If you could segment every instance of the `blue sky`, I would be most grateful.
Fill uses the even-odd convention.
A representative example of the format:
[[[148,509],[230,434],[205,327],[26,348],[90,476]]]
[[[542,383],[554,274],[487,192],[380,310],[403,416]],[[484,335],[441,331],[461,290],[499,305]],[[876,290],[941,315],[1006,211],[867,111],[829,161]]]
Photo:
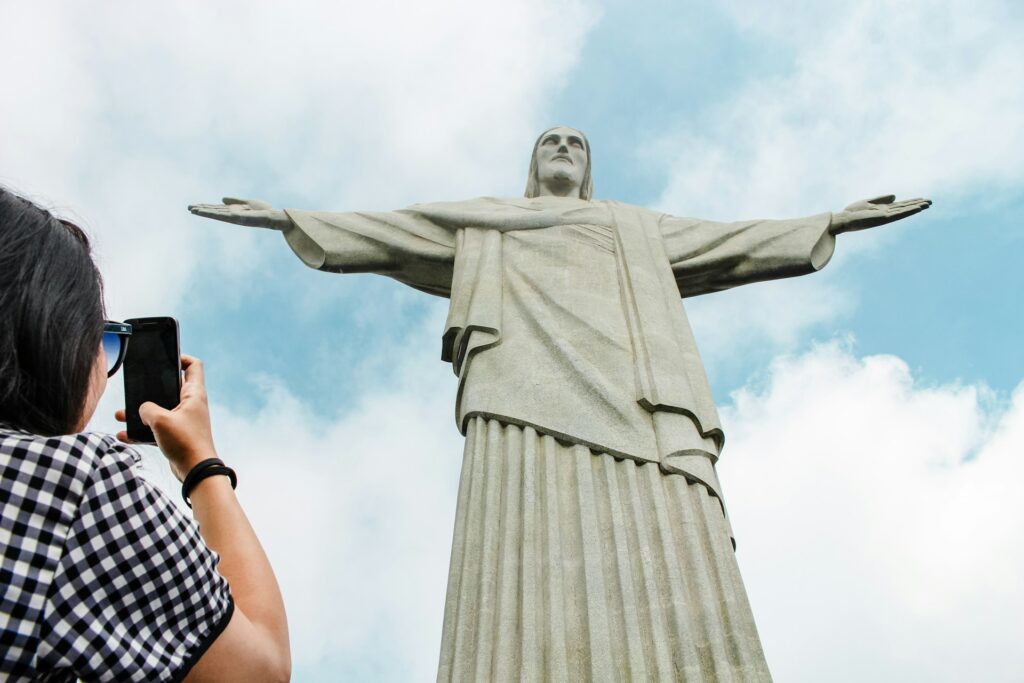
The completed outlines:
[[[304,268],[276,234],[199,220],[184,206],[229,195],[262,198],[278,206],[342,210],[399,208],[414,202],[522,193],[532,140],[543,128],[562,123],[582,128],[593,143],[596,194],[682,215],[727,219],[807,215],[887,192],[934,199],[931,210],[892,226],[841,237],[833,263],[817,275],[702,297],[686,303],[729,436],[720,471],[740,544],[739,559],[771,666],[778,680],[1020,680],[1024,668],[1018,649],[1024,507],[1009,483],[1024,473],[1024,355],[1019,351],[1024,151],[1024,57],[1021,10],[1009,2],[797,3],[525,2],[513,5],[450,0],[434,4],[178,3],[155,9],[114,2],[87,11],[61,3],[5,4],[0,29],[0,57],[15,68],[0,107],[0,181],[81,220],[95,237],[113,317],[172,314],[181,321],[183,346],[206,361],[219,448],[241,473],[240,494],[276,566],[290,611],[297,681],[429,679],[436,660],[461,443],[452,421],[454,377],[439,358],[445,302],[373,275],[332,276]],[[93,427],[108,430],[120,396],[113,386]],[[174,491],[158,455],[147,453],[153,478]]]

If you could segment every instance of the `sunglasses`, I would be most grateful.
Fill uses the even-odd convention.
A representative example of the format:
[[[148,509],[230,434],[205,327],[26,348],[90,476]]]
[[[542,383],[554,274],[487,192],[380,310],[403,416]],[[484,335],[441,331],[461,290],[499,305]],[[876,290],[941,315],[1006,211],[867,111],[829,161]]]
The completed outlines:
[[[105,320],[102,339],[102,346],[107,362],[107,377],[113,376],[123,363],[128,343],[128,338],[132,333],[132,325]]]

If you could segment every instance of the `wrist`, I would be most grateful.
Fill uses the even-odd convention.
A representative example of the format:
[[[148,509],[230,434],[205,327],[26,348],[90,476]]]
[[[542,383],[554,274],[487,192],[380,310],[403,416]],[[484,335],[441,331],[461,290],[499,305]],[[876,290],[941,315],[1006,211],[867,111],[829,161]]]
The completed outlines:
[[[208,507],[211,501],[217,500],[229,492],[233,496],[235,492],[230,478],[226,475],[218,475],[204,478],[195,484],[190,491],[186,504],[195,509],[201,510]]]
[[[233,490],[237,485],[237,478],[234,470],[228,467],[219,458],[213,457],[201,461],[197,464],[185,475],[182,485],[181,494],[186,503],[191,507],[190,495],[199,484],[208,479],[216,477],[218,478],[226,476],[230,481]]]
[[[287,231],[294,225],[284,210],[274,210],[271,214],[268,227],[283,232]]]
[[[835,236],[839,234],[843,231],[843,225],[844,221],[840,213],[831,212],[830,222],[828,231],[831,235]]]
[[[214,448],[210,447],[194,451],[180,457],[169,459],[173,473],[179,482],[183,482],[189,473],[198,465],[208,460],[220,458]]]

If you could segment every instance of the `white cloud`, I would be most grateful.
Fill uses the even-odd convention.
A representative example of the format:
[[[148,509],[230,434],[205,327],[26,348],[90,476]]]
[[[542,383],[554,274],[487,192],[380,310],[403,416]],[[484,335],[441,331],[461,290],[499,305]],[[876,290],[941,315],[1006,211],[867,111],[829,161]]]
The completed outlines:
[[[462,448],[461,440],[453,425],[454,377],[435,361],[416,364],[416,380],[401,387],[362,395],[359,406],[336,422],[320,423],[309,418],[310,410],[281,388],[269,383],[266,407],[253,418],[220,410],[214,414],[222,450],[236,462],[244,479],[239,494],[274,564],[287,605],[296,669],[306,668],[326,658],[339,665],[377,669],[382,680],[427,680],[436,674],[444,600]],[[436,401],[423,401],[424,394],[438,396]],[[444,378],[443,389],[433,383]]]
[[[262,194],[269,200],[325,209],[394,208],[416,201],[522,191],[532,139],[543,125],[548,98],[557,91],[576,59],[594,14],[578,1],[506,3],[450,0],[428,3],[315,3],[182,2],[153,5],[119,1],[90,6],[47,2],[23,3],[7,8],[0,29],[0,59],[9,64],[0,109],[0,182],[57,202],[85,219],[97,239],[115,315],[177,305],[190,276],[198,270],[239,279],[250,275],[260,258],[255,236],[205,223],[185,213],[187,203],[218,200],[222,194]]]
[[[794,280],[773,281],[711,294],[686,301],[686,309],[700,347],[701,356],[709,376],[715,377],[717,368],[724,368],[752,352],[764,352],[765,359],[778,350],[792,350],[803,342],[809,329],[818,324],[839,321],[856,307],[855,295],[834,285],[829,278],[817,274]]]
[[[950,0],[938,2],[822,2],[814,8],[795,2],[764,3],[737,1],[726,4],[744,38],[792,52],[792,71],[749,84],[715,106],[697,130],[683,130],[663,143],[672,174],[660,204],[686,207],[709,217],[797,215],[838,208],[853,200],[877,194],[961,196],[965,193],[1013,188],[1024,174],[1024,134],[1018,121],[1024,106],[1024,46],[1018,39],[1023,22],[1009,2]]]
[[[1018,644],[1024,595],[1019,579],[1024,570],[1024,503],[1017,486],[1024,476],[1024,383],[1009,404],[1000,404],[982,387],[957,385],[930,387],[916,385],[904,361],[889,355],[858,358],[837,344],[828,344],[801,356],[777,359],[765,387],[742,389],[722,415],[729,439],[720,469],[739,545],[738,557],[774,676],[787,681],[847,680],[1016,681],[1024,674],[1024,661]]]

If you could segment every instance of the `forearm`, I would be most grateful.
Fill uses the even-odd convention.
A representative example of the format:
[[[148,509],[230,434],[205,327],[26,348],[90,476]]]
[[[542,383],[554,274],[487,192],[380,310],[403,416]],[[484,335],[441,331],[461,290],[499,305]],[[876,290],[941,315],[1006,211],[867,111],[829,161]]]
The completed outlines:
[[[290,676],[290,655],[285,611],[279,588],[268,560],[235,494],[228,477],[218,474],[199,479],[187,493],[204,543],[220,556],[218,571],[230,586],[235,608],[228,621],[184,679],[190,683],[249,683],[287,681]],[[202,364],[199,359],[183,354],[181,358],[184,374],[179,405],[171,411],[148,401],[139,407],[139,416],[153,431],[162,452],[167,457],[175,477],[184,482],[197,465],[216,456]],[[116,417],[124,422],[126,414],[121,409]],[[125,440],[128,434],[121,432],[118,437]]]
[[[266,641],[267,651],[277,663],[286,663],[290,660],[287,624],[284,605],[276,579],[268,559],[237,498],[228,478],[224,476],[212,476],[199,482],[189,495],[201,534],[209,547],[220,555],[219,573],[229,582],[236,607]]]
[[[448,263],[454,260],[455,229],[431,221],[414,211],[330,213],[287,209],[286,213],[294,226],[284,232],[284,237],[293,251],[306,265],[315,269],[336,272],[362,273],[371,272],[390,274],[406,262],[427,262]]]
[[[693,296],[750,283],[802,275],[819,270],[827,264],[834,250],[835,238],[831,232],[832,214],[824,213],[809,217],[785,220],[760,220],[729,223],[676,219],[665,221],[663,227],[666,249],[677,282],[684,296]]]

